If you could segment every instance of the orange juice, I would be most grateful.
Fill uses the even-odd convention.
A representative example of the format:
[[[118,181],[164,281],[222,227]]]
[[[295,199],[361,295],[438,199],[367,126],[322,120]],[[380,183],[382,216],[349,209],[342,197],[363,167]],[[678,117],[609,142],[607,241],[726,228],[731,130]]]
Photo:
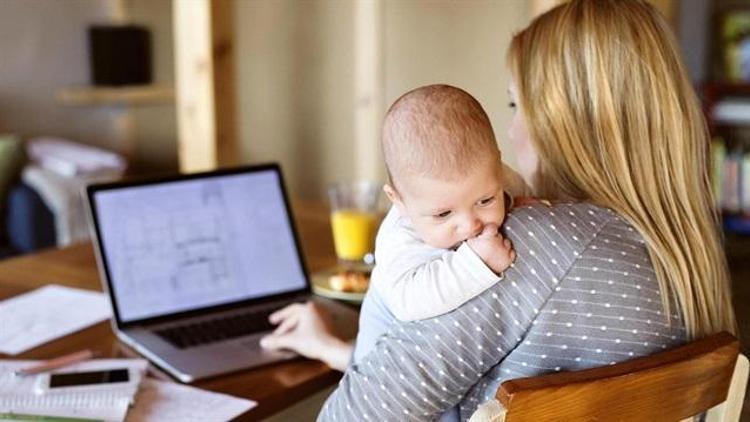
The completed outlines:
[[[373,251],[377,219],[375,214],[351,209],[343,209],[332,212],[331,216],[331,220],[335,250],[338,258],[343,260],[354,261],[361,261],[367,253]]]

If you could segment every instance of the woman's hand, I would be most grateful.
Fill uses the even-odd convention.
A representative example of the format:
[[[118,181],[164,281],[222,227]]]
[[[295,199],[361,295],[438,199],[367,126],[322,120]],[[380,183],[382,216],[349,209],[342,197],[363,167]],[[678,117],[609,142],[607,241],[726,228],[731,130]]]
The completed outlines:
[[[323,308],[312,302],[291,304],[269,316],[269,321],[277,327],[274,332],[261,339],[261,346],[269,350],[286,349],[294,351],[308,358],[321,360],[333,369],[344,371],[350,360],[353,349],[352,344],[342,340],[336,334],[332,323],[330,314]]]

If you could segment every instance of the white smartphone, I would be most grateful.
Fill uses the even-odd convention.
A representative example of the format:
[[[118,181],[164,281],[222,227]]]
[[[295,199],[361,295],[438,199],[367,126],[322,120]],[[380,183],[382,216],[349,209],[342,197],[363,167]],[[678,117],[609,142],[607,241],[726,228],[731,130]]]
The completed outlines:
[[[113,388],[123,388],[135,383],[139,378],[136,374],[132,373],[130,369],[126,368],[118,368],[116,369],[111,369],[69,372],[47,373],[39,375],[36,384],[36,391],[40,393],[65,390],[70,391],[99,390]]]

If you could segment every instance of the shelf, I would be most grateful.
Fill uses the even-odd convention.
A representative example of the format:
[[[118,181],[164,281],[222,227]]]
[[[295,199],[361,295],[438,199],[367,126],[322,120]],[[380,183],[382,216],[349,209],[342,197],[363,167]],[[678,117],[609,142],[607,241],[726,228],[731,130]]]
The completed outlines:
[[[711,117],[715,125],[719,126],[744,125],[750,125],[750,98],[743,99],[731,98],[722,98],[714,103]]]
[[[750,95],[750,83],[744,82],[731,82],[713,81],[705,84],[703,88],[706,93],[710,95],[730,96],[735,95],[745,96]]]
[[[739,234],[729,231],[725,231],[724,236],[724,248],[730,267],[737,268],[747,268],[747,263],[750,258],[750,238],[745,235]]]
[[[167,85],[141,85],[139,86],[107,87],[72,87],[59,90],[56,97],[58,102],[67,106],[123,105],[151,105],[172,103],[174,100],[174,88]]]

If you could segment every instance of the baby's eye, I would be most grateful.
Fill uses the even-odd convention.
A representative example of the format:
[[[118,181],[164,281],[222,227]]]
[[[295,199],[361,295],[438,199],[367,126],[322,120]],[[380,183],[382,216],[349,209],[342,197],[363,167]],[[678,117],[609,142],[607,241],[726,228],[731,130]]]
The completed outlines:
[[[491,196],[493,197],[486,198],[479,201],[479,204],[483,206],[486,205],[488,205],[494,202],[496,198],[495,196]]]
[[[448,217],[451,213],[451,211],[445,211],[435,215],[434,214],[434,218],[438,219],[442,219]]]
[[[508,103],[508,107],[513,109],[516,108],[516,103],[513,101],[511,101]]]

